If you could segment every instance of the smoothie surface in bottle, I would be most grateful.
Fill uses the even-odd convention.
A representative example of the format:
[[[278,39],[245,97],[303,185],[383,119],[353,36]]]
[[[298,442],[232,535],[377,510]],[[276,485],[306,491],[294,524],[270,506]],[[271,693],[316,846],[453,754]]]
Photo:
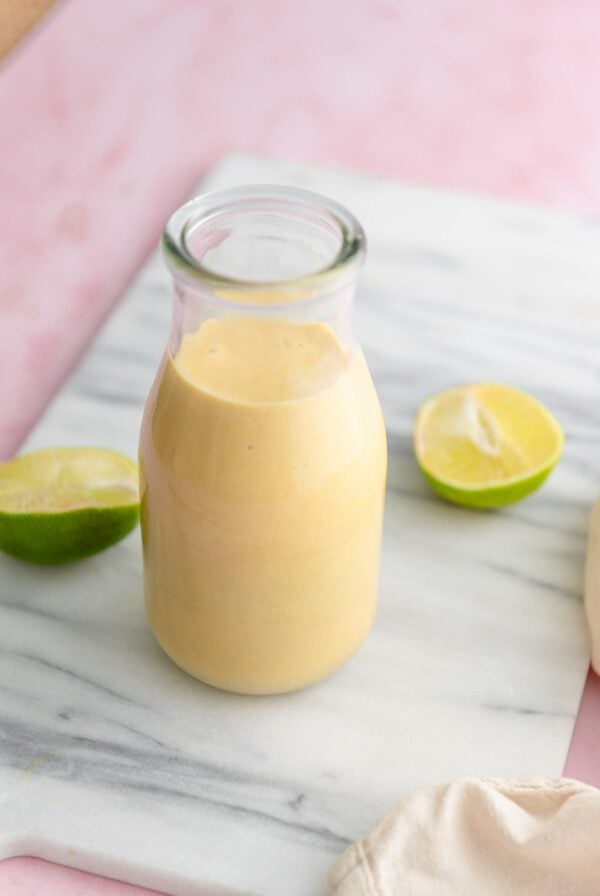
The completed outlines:
[[[176,663],[199,679],[226,690],[257,694],[285,692],[308,685],[332,673],[356,651],[371,627],[376,601],[386,464],[385,432],[380,407],[363,354],[357,346],[342,344],[327,323],[234,314],[204,321],[197,330],[184,333],[174,357],[167,351],[148,402],[141,438],[142,521],[146,572],[146,604],[150,623],[160,644]]]

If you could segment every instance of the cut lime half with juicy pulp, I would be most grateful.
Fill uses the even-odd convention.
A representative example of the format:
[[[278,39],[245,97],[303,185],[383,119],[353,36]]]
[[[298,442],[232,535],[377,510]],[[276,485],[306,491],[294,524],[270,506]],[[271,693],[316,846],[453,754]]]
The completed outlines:
[[[564,444],[564,436],[561,426],[549,411],[531,395],[511,386],[495,383],[479,383],[450,389],[432,397],[419,410],[415,426],[414,443],[416,458],[428,482],[443,497],[452,502],[471,507],[494,508],[520,500],[540,486],[558,461]]]
[[[0,465],[0,550],[24,560],[40,563],[54,564],[79,559],[98,552],[121,539],[136,525],[139,515],[138,468],[132,461],[115,451],[95,448],[50,448],[21,456]]]

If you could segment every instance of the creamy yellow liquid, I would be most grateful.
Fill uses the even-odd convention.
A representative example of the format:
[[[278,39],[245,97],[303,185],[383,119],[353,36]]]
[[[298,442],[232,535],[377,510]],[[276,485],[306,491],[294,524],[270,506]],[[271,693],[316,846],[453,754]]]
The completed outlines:
[[[284,692],[308,685],[330,674],[353,654],[369,631],[375,609],[386,467],[385,435],[380,406],[362,353],[343,349],[328,326],[318,323],[296,324],[279,320],[234,316],[205,322],[197,332],[185,335],[174,361],[167,352],[148,402],[141,434],[142,531],[144,547],[146,605],[150,623],[165,652],[183,669],[205,682],[232,691],[257,694]]]

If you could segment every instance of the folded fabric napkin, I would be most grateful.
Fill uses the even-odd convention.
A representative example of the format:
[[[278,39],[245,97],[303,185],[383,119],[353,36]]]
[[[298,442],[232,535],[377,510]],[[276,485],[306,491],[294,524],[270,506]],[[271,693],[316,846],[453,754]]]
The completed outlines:
[[[507,781],[496,779],[465,779],[421,790],[387,814],[368,836],[348,849],[331,871],[329,882],[334,896],[600,896],[600,790],[573,780],[534,779]]]
[[[585,608],[590,632],[592,655],[592,665],[596,673],[600,674],[600,500],[598,500],[593,509],[590,522],[585,580]]]

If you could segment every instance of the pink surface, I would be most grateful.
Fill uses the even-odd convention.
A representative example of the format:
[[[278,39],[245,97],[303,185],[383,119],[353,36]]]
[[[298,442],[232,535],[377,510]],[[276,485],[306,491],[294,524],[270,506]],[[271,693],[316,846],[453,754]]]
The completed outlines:
[[[600,53],[600,9],[584,0],[561,4],[538,0],[427,0],[301,0],[203,0],[79,0],[64,4],[31,39],[9,58],[0,75],[0,187],[3,199],[0,242],[0,458],[14,452],[160,234],[161,224],[204,170],[224,151],[252,151],[449,187],[496,193],[600,212]],[[0,864],[0,896],[128,896],[139,891],[30,860],[10,860]],[[568,773],[600,783],[600,683],[589,678],[567,765]]]
[[[162,896],[155,892],[77,871],[37,859],[14,858],[3,861],[0,865],[0,896]]]
[[[600,788],[600,679],[590,667],[584,689],[564,769],[565,776],[575,778]]]

